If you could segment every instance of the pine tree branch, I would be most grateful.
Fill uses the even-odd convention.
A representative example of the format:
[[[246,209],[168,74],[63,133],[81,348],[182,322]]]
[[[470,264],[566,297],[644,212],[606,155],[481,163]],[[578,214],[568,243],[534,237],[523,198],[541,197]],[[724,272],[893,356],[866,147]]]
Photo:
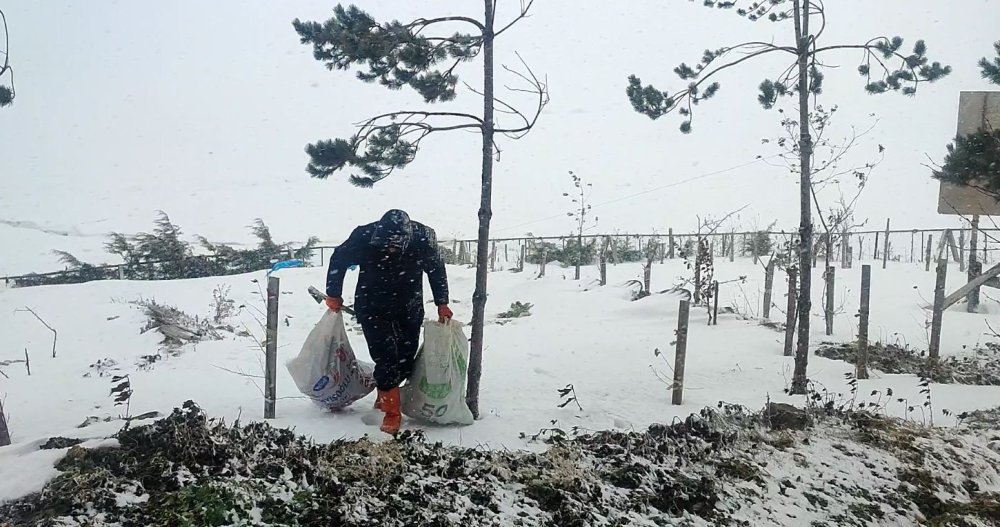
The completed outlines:
[[[515,110],[525,122],[523,126],[512,128],[496,128],[494,131],[516,140],[525,136],[535,125],[543,110],[549,101],[547,82],[540,80],[520,54],[515,52],[527,74],[515,70],[505,65],[502,67],[507,71],[524,80],[531,87],[528,89],[514,88],[506,85],[507,90],[514,92],[528,93],[537,96],[537,102],[533,116],[529,119],[522,112]]]
[[[483,124],[483,119],[475,115],[458,112],[435,112],[415,110],[403,110],[381,114],[370,118],[364,121],[355,123],[356,126],[363,127],[382,119],[396,119],[402,117],[408,118],[414,116],[433,117],[437,116],[444,117],[453,117],[469,119],[474,121],[481,125]]]
[[[405,26],[408,29],[412,30],[415,28],[420,28],[416,30],[418,32],[431,25],[446,22],[465,22],[473,25],[479,30],[481,34],[486,30],[485,26],[478,20],[469,17],[459,16],[448,16],[429,19],[421,18],[415,20]]]
[[[494,37],[499,36],[518,22],[529,16],[528,12],[531,8],[535,0],[529,0],[526,2],[522,0],[520,14],[502,28],[494,32]],[[498,1],[494,5],[494,11],[495,11]]]
[[[4,62],[2,66],[0,66],[0,76],[1,76],[10,69],[9,60],[9,33],[6,18],[4,12],[0,9],[0,20],[3,24],[5,39],[5,44],[3,50],[4,58]]]

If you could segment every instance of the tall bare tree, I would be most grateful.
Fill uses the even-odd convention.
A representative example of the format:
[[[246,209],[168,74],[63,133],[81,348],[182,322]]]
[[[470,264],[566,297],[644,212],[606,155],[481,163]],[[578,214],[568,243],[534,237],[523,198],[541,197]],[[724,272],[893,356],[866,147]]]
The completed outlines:
[[[9,54],[9,35],[6,17],[3,11],[0,9],[0,21],[3,27],[3,47],[0,51],[0,59],[2,59],[2,64],[0,64],[0,107],[9,106],[13,101],[15,95],[13,73],[13,69],[10,65]],[[3,84],[5,74],[9,79],[10,86]]]
[[[904,42],[901,37],[878,36],[854,43],[819,45],[827,28],[826,6],[823,0],[755,0],[748,4],[739,0],[702,0],[704,6],[733,11],[752,22],[792,23],[790,44],[783,45],[762,41],[750,41],[705,51],[700,62],[693,67],[683,62],[672,71],[688,83],[687,87],[672,94],[642,83],[635,74],[628,78],[627,95],[636,111],[654,119],[675,111],[682,115],[681,132],[691,132],[695,106],[719,93],[720,85],[715,79],[726,71],[766,56],[780,55],[789,57],[788,66],[763,80],[759,86],[758,102],[766,109],[772,108],[780,97],[792,97],[797,100],[798,118],[800,209],[799,244],[798,250],[801,284],[797,308],[799,320],[798,336],[791,392],[798,394],[806,393],[811,301],[811,273],[807,272],[811,265],[813,244],[812,203],[812,170],[813,138],[809,123],[810,109],[823,91],[824,70],[833,67],[828,56],[835,52],[858,50],[862,58],[857,70],[865,82],[865,89],[870,95],[894,91],[909,95],[915,94],[920,83],[936,81],[950,73],[951,67],[928,61],[925,42],[918,39],[909,55],[901,51]]]
[[[420,18],[407,23],[396,21],[380,23],[356,6],[336,5],[333,18],[321,23],[296,20],[292,23],[303,43],[312,45],[315,58],[331,69],[346,70],[356,66],[358,79],[367,82],[377,82],[389,89],[408,87],[418,92],[428,104],[452,101],[457,95],[458,76],[454,71],[461,64],[482,56],[483,84],[479,87],[463,86],[483,99],[482,114],[446,111],[404,110],[382,113],[357,124],[358,132],[346,139],[325,140],[306,146],[311,160],[306,169],[314,177],[322,179],[350,166],[360,171],[361,175],[351,174],[350,181],[357,186],[370,187],[413,161],[422,141],[431,134],[452,131],[474,131],[482,136],[481,176],[476,283],[474,295],[470,359],[468,374],[468,404],[474,415],[479,418],[479,389],[482,366],[493,178],[493,167],[498,150],[495,140],[499,134],[518,140],[532,129],[548,101],[547,83],[535,75],[519,55],[520,68],[503,67],[505,72],[523,83],[523,87],[508,87],[512,93],[531,95],[531,111],[523,111],[495,96],[494,42],[497,38],[528,16],[533,0],[522,0],[518,14],[502,25],[496,25],[497,1],[482,0],[483,16],[478,18],[461,15]],[[511,125],[497,123],[496,113],[508,116]],[[466,32],[447,32],[447,28],[462,27]]]
[[[585,254],[590,254],[585,249],[583,243],[583,234],[589,228],[594,227],[588,220],[592,207],[589,200],[593,184],[583,182],[582,178],[573,172],[569,171],[575,190],[574,194],[563,193],[564,197],[570,197],[574,209],[566,214],[576,222],[576,252],[574,264],[575,268],[575,280],[581,280],[581,266]]]

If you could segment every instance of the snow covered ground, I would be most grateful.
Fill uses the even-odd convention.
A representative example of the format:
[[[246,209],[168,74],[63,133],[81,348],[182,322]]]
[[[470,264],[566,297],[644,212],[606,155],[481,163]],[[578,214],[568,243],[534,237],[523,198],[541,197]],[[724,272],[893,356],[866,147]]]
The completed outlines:
[[[584,280],[572,281],[572,270],[550,264],[546,277],[538,279],[532,265],[526,273],[491,273],[482,394],[482,420],[470,427],[427,427],[427,438],[448,444],[500,448],[535,448],[521,436],[554,426],[568,430],[644,429],[653,423],[666,423],[722,401],[760,408],[767,399],[802,404],[804,399],[783,394],[791,378],[792,359],[782,356],[783,335],[735,314],[721,314],[718,326],[708,326],[705,309],[692,310],[683,406],[672,406],[666,379],[670,377],[678,297],[663,293],[632,302],[628,280],[642,277],[640,264],[609,265],[609,286],[598,287],[596,268],[584,268]],[[53,451],[36,451],[36,446],[53,435],[97,439],[108,436],[121,426],[121,420],[76,429],[87,417],[117,417],[125,410],[110,399],[111,375],[128,374],[132,384],[131,415],[157,410],[163,414],[191,399],[213,416],[249,421],[262,418],[261,382],[262,356],[253,339],[226,332],[224,340],[198,343],[141,368],[142,357],[157,354],[161,337],[156,331],[139,334],[147,320],[132,300],[151,299],[208,317],[214,288],[227,284],[237,305],[247,305],[231,324],[260,338],[264,335],[254,316],[264,306],[256,280],[264,282],[261,274],[163,282],[104,281],[78,285],[2,290],[0,298],[0,362],[21,359],[27,347],[31,358],[31,377],[21,362],[4,366],[0,384],[14,445],[0,450],[0,501],[37,490],[52,473]],[[932,296],[933,274],[914,264],[890,263],[888,270],[873,269],[871,338],[926,348],[928,311],[922,309]],[[348,412],[331,415],[300,396],[284,368],[279,367],[276,427],[290,427],[321,442],[379,434],[370,398],[359,402]],[[279,365],[294,355],[323,310],[305,292],[309,285],[323,286],[324,268],[281,270]],[[945,316],[942,354],[961,353],[987,340],[987,322],[1000,328],[997,302],[985,300],[986,314],[967,314],[958,305]],[[716,262],[716,278],[722,282],[745,274],[747,282],[722,285],[719,308],[734,305],[740,312],[759,312],[764,270],[748,260]],[[954,425],[954,413],[1000,405],[1000,387],[936,385],[931,386],[935,425]],[[819,310],[821,287],[815,289],[813,342],[851,340],[855,332],[860,270],[838,271],[836,332],[825,338]],[[923,402],[915,376],[876,374],[858,386],[859,401],[887,387],[910,404]],[[848,393],[845,375],[852,365],[812,356],[809,377],[832,392]],[[474,268],[448,267],[456,319],[469,321]],[[685,272],[680,259],[653,266],[653,291],[668,289]],[[532,303],[532,316],[501,324],[495,316],[515,301]],[[23,309],[29,306],[58,331],[58,357],[51,358],[51,333]],[[573,383],[582,411],[572,404],[560,409],[557,389]],[[352,342],[360,358],[368,358],[364,341],[358,330]],[[888,415],[907,416],[906,404],[892,402],[887,408]],[[783,305],[784,282],[776,278],[775,304]],[[951,269],[949,290],[963,282],[957,266]],[[111,360],[115,364],[102,372],[94,365]],[[929,421],[917,410],[908,417]],[[353,290],[353,273],[345,290]],[[771,318],[784,318],[776,308]]]

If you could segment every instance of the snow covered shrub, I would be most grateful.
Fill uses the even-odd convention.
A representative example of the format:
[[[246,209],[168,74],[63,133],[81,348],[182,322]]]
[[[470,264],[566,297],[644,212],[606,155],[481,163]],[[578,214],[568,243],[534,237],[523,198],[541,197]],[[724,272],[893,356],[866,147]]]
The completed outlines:
[[[557,257],[560,262],[567,266],[586,265],[592,264],[596,259],[596,240],[585,241],[582,245],[575,238],[567,240],[565,248],[558,252]]]
[[[561,254],[561,250],[552,242],[529,240],[526,258],[527,263],[536,264],[547,263],[559,261]]]
[[[761,230],[754,232],[744,240],[744,252],[757,257],[761,257],[770,254],[774,248],[774,243],[768,231]]]
[[[216,286],[212,293],[212,301],[210,305],[213,313],[212,319],[215,324],[224,324],[236,311],[235,301],[228,297],[232,286],[221,284]]]
[[[523,303],[519,301],[515,301],[511,305],[509,310],[498,314],[498,318],[505,319],[519,318],[526,317],[531,315],[530,309],[534,306],[530,303]]]

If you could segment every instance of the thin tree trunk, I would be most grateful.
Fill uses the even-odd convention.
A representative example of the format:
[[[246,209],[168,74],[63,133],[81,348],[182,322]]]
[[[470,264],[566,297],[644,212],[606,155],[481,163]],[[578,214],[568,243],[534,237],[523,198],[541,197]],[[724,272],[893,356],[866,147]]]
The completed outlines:
[[[8,426],[7,423],[2,402],[0,399],[0,447],[10,445],[11,443]]]
[[[486,264],[490,229],[493,173],[494,111],[494,11],[493,0],[484,0],[485,13],[482,50],[484,66],[482,146],[482,171],[481,202],[478,214],[479,222],[477,252],[476,284],[473,296],[473,313],[470,346],[470,358],[468,372],[467,403],[475,419],[480,418],[479,395],[483,354],[485,311],[487,299],[487,282],[488,276]]]
[[[799,263],[801,271],[797,309],[798,321],[798,337],[791,390],[792,394],[805,394],[807,387],[807,369],[810,334],[811,290],[811,275],[810,264],[812,248],[813,228],[811,214],[811,169],[812,141],[809,125],[809,83],[810,77],[808,64],[810,43],[809,34],[809,1],[800,4],[800,0],[792,0],[795,14],[797,43],[798,48],[800,147],[800,218]]]

